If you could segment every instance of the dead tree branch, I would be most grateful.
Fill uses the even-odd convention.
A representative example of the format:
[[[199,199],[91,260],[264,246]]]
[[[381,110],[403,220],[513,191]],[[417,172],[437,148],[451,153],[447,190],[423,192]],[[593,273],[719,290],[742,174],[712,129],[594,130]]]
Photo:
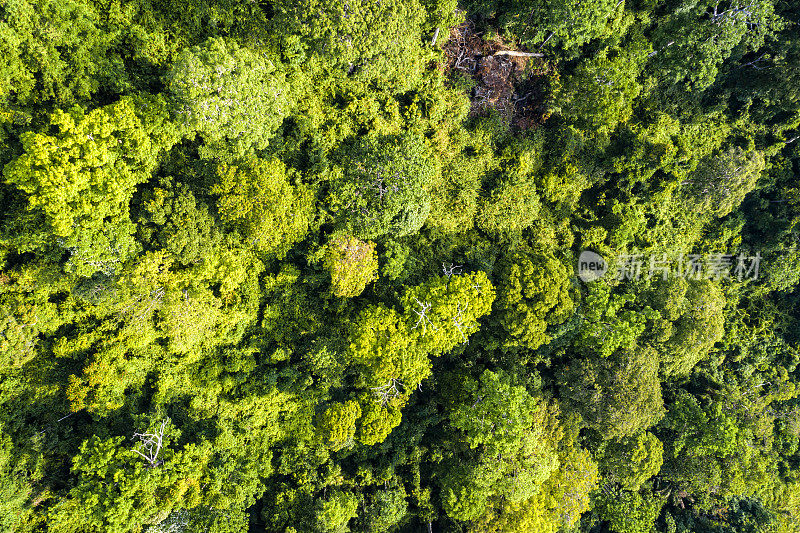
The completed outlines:
[[[496,56],[524,57],[544,57],[544,53],[534,52],[508,51],[498,51],[491,55]]]
[[[133,450],[145,460],[148,464],[148,468],[153,468],[163,464],[163,460],[159,460],[158,457],[162,448],[164,431],[167,423],[169,422],[169,418],[165,418],[158,431],[154,433],[140,433],[136,432],[132,435],[134,439],[140,439],[139,448]]]
[[[429,302],[420,302],[415,296],[414,300],[419,307],[419,310],[412,310],[418,315],[418,319],[416,323],[412,328],[412,330],[417,328],[421,323],[423,330],[423,334],[425,334],[427,328],[426,323],[432,327],[435,331],[437,329],[426,314],[428,310],[430,310],[432,306]]]
[[[370,388],[373,392],[382,406],[386,406],[391,400],[401,395],[400,389],[403,385],[401,381],[392,377],[387,384]]]
[[[461,303],[457,303],[457,314],[453,318],[453,322],[456,327],[461,334],[463,340],[463,344],[468,344],[468,339],[465,334],[463,330],[463,324],[462,313],[468,308],[468,304],[462,308]]]

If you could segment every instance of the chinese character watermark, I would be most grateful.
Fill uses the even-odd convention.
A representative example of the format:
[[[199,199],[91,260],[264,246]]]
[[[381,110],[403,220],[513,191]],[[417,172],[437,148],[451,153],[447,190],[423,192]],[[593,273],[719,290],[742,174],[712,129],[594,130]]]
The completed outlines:
[[[714,253],[706,254],[684,254],[669,256],[665,253],[648,255],[644,254],[623,254],[616,257],[615,278],[620,281],[658,278],[665,280],[669,277],[680,277],[690,279],[737,279],[741,281],[747,279],[758,280],[761,256],[758,252],[754,255]],[[608,262],[599,254],[589,251],[585,251],[580,254],[577,267],[577,276],[586,283],[602,277],[611,270]]]

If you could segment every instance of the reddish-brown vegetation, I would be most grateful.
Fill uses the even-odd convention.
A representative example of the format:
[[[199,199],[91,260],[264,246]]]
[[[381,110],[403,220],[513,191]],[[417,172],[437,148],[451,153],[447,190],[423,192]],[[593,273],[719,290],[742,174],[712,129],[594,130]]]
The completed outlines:
[[[481,37],[481,32],[476,32],[474,24],[469,21],[451,29],[450,37],[443,47],[446,59],[445,69],[452,74],[460,72],[472,78],[476,84],[470,93],[472,115],[481,115],[495,109],[516,128],[528,129],[544,122],[549,116],[545,100],[548,75],[552,73],[552,65],[543,58],[496,55],[500,51],[514,50],[498,36],[490,40]]]

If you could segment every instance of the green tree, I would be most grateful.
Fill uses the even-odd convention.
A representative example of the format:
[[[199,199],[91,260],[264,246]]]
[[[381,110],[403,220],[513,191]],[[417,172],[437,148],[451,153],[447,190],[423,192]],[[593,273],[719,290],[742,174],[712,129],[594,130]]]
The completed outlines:
[[[558,458],[546,432],[547,409],[540,400],[530,395],[523,387],[511,385],[508,376],[487,370],[483,372],[479,381],[467,381],[464,385],[467,402],[460,401],[449,415],[450,423],[467,447],[465,457],[454,457],[449,471],[441,478],[443,508],[450,517],[460,520],[472,520],[482,515],[489,499],[495,497],[506,498],[512,502],[525,500],[536,494],[542,484],[558,466]]]
[[[540,214],[540,203],[535,184],[535,177],[541,168],[543,147],[542,136],[531,136],[504,148],[498,162],[500,167],[495,185],[480,198],[478,208],[477,225],[486,231],[501,234],[518,234],[523,230],[531,226]]]
[[[330,200],[339,224],[356,236],[365,239],[379,237],[384,235],[401,236],[416,233],[424,225],[431,208],[431,200],[427,189],[434,180],[438,172],[435,160],[424,140],[417,135],[406,134],[395,138],[368,138],[358,140],[341,156],[347,159],[342,162],[343,174],[333,181]]]
[[[554,106],[566,120],[581,130],[588,138],[606,139],[619,125],[628,122],[633,112],[634,102],[643,90],[637,79],[646,62],[650,47],[645,39],[638,37],[619,49],[602,50],[588,61],[583,61],[572,74],[561,81],[554,95]]]
[[[437,103],[442,117],[439,121],[444,122],[439,135],[432,140],[442,163],[441,178],[430,185],[432,204],[427,226],[449,233],[463,232],[474,227],[482,179],[484,175],[498,167],[499,162],[495,155],[495,144],[492,133],[479,123],[468,128],[461,124],[469,110],[469,99],[455,88],[448,89],[443,87],[429,96],[431,103],[425,102],[427,107]],[[447,123],[454,120],[454,124]]]
[[[410,248],[397,241],[387,241],[384,245],[384,250],[382,255],[380,272],[382,276],[391,280],[397,280],[402,281],[407,275],[405,272],[405,267],[411,252]]]
[[[402,521],[406,514],[408,509],[405,492],[400,489],[392,490],[379,490],[370,500],[370,505],[365,519],[367,526],[367,530],[371,533],[381,533],[390,531]]]
[[[348,524],[350,520],[356,517],[358,502],[356,496],[350,493],[339,491],[335,491],[327,498],[318,500],[315,506],[316,531],[320,533],[346,533],[350,531]]]
[[[630,305],[636,298],[631,293],[613,294],[611,287],[600,279],[588,285],[588,293],[581,304],[580,312],[582,316],[581,329],[575,345],[587,353],[608,357],[619,349],[631,350],[636,346],[637,340],[645,331],[648,319],[658,318],[658,314],[648,306],[641,311]]]
[[[588,426],[598,431],[604,439],[619,438],[633,435],[656,424],[665,414],[659,378],[659,356],[653,348],[637,348],[621,350],[609,357],[573,361],[559,372],[558,380],[562,396],[570,407],[581,414]]]
[[[764,168],[764,155],[757,151],[746,152],[738,147],[733,147],[713,157],[706,158],[695,171],[682,183],[686,200],[686,207],[701,213],[709,213],[719,217],[727,215],[740,204],[746,195],[753,190]]]
[[[111,28],[103,18],[101,11],[93,3],[80,1],[60,2],[53,0],[34,2],[23,0],[8,0],[3,7],[4,16],[0,29],[0,101],[14,101],[25,106],[52,102],[61,105],[88,100],[101,88],[118,92],[130,82],[120,56],[113,48],[119,36],[119,28]]]
[[[134,112],[134,102],[124,98],[117,103],[85,113],[77,107],[67,112],[56,110],[49,119],[51,127],[57,130],[56,134],[28,132],[21,135],[24,153],[5,166],[3,173],[6,180],[27,194],[30,208],[42,211],[47,219],[49,230],[62,246],[71,250],[73,266],[78,274],[87,276],[99,270],[111,272],[136,250],[128,206],[136,186],[148,180],[162,146],[152,142],[144,125]]]
[[[443,276],[434,276],[424,283],[407,289],[400,300],[404,310],[403,317],[411,339],[420,351],[434,355],[445,353],[460,344],[467,344],[470,335],[479,329],[479,318],[489,314],[495,295],[495,290],[484,271],[465,274],[447,274]],[[444,265],[443,269],[448,273],[458,265]]]
[[[685,82],[692,87],[703,91],[714,82],[721,64],[736,53],[739,58],[746,52],[756,50],[776,31],[786,23],[775,15],[774,3],[767,1],[759,1],[747,3],[736,1],[721,3],[710,0],[689,0],[677,4],[669,15],[664,17],[653,35],[655,53],[654,64],[668,83]]]
[[[41,286],[33,280],[48,279],[47,270],[38,265],[32,269],[30,265],[21,272],[12,272],[16,280],[4,272],[0,274],[5,280],[0,289],[0,351],[0,370],[21,367],[36,356],[38,347],[41,343],[41,338],[54,332],[62,325],[71,319],[67,311],[68,306],[60,306],[50,300],[51,294],[63,288],[54,278],[52,285]]]
[[[299,2],[280,0],[274,3],[275,13],[273,23],[277,35],[299,53],[319,57],[327,68],[349,74],[362,83],[379,87],[387,84],[399,91],[408,90],[421,76],[425,63],[426,55],[421,46],[422,27],[428,16],[419,0],[408,1],[388,0],[377,4],[364,0],[358,0],[345,4],[332,4],[319,0],[303,0]],[[379,27],[384,31],[374,31]]]
[[[663,499],[648,493],[643,495],[638,492],[618,491],[610,494],[602,493],[597,502],[597,511],[602,519],[608,521],[612,530],[617,533],[649,533],[654,530],[655,523],[665,503]]]
[[[540,201],[535,188],[531,182],[517,181],[506,179],[479,201],[477,226],[489,232],[504,233],[517,233],[529,227],[536,220],[540,210]]]
[[[609,441],[604,448],[599,463],[604,479],[610,482],[618,483],[626,490],[635,492],[639,490],[646,481],[658,473],[663,463],[663,446],[660,440],[650,432],[642,432],[632,436]]]
[[[713,280],[689,280],[682,278],[674,278],[658,284],[653,305],[661,312],[663,319],[655,323],[658,329],[655,345],[659,350],[661,358],[661,372],[668,377],[677,377],[687,375],[696,364],[706,358],[716,342],[722,339],[724,332],[724,322],[723,311],[726,305],[726,300],[721,290]]]
[[[220,215],[223,220],[241,231],[242,235],[258,250],[282,258],[294,244],[303,239],[308,232],[313,213],[313,194],[308,187],[300,183],[283,162],[277,159],[266,160],[255,158],[249,158],[232,164],[220,164],[217,171],[220,180],[212,188],[212,193],[219,195],[218,206]]]
[[[663,424],[665,428],[673,432],[671,439],[664,441],[670,444],[665,449],[663,475],[696,499],[699,506],[708,507],[711,503],[710,498],[716,493],[730,494],[732,478],[726,479],[726,467],[732,466],[728,461],[735,453],[738,446],[742,445],[739,430],[735,418],[722,411],[722,406],[718,404],[708,409],[704,409],[694,396],[684,392],[673,402]]]
[[[549,253],[523,252],[515,252],[502,261],[500,271],[495,309],[498,314],[500,324],[507,335],[506,346],[523,346],[530,349],[535,349],[551,340],[546,331],[548,327],[566,321],[573,312],[573,304],[570,294],[571,285],[569,273],[563,264]]]
[[[323,439],[331,448],[335,450],[347,445],[352,440],[355,433],[355,424],[357,420],[361,415],[361,409],[358,403],[353,401],[349,401],[342,403],[334,403],[319,415],[318,419],[317,428]]]
[[[349,338],[349,351],[352,355],[353,362],[361,368],[360,381],[366,387],[377,387],[392,384],[399,380],[406,387],[414,387],[430,374],[430,364],[424,351],[417,349],[413,342],[411,333],[401,314],[393,309],[382,306],[371,306],[361,311],[350,327]]]
[[[521,0],[498,3],[498,12],[500,16],[500,24],[505,27],[521,40],[524,45],[531,46],[547,42],[553,46],[559,46],[570,51],[594,39],[608,36],[615,28],[615,19],[621,15],[623,9],[618,2],[611,0],[599,0],[577,3],[560,0],[548,0],[544,2],[533,2]]]
[[[522,531],[535,531],[545,533],[554,533],[563,529],[575,527],[578,523],[582,514],[591,508],[591,493],[598,487],[598,469],[589,452],[575,446],[574,438],[577,434],[574,427],[571,431],[559,424],[552,435],[553,441],[559,441],[558,452],[559,466],[550,475],[535,495],[525,500],[516,501],[505,499],[497,500],[497,504],[479,519],[470,524],[470,531],[480,532],[507,533]]]
[[[377,279],[378,262],[374,243],[361,241],[351,236],[340,236],[333,239],[327,245],[324,264],[331,276],[332,291],[335,296],[344,297],[355,297],[362,293],[368,284]]]
[[[197,198],[187,185],[170,178],[163,178],[155,188],[143,191],[137,223],[137,239],[146,245],[169,252],[184,266],[198,263],[213,253],[214,249],[221,245],[222,234],[204,201]]]
[[[170,471],[159,465],[148,469],[149,462],[141,458],[124,444],[124,436],[105,439],[94,437],[84,442],[73,460],[73,471],[77,477],[77,481],[61,504],[52,508],[48,520],[49,525],[65,532],[91,531],[126,532],[131,526],[140,527],[163,509],[170,510],[176,503],[175,497],[155,498],[157,489],[164,489],[173,483],[179,483],[180,469],[174,468]],[[167,449],[159,450],[158,461],[174,461],[174,454]],[[101,500],[96,496],[102,491],[106,496]]]
[[[213,149],[226,141],[239,155],[252,148],[264,149],[293,106],[292,90],[279,63],[271,59],[266,51],[257,52],[220,38],[212,38],[203,44],[183,51],[164,79],[173,98],[178,122],[189,132],[198,132]]]
[[[28,517],[31,509],[26,509],[26,503],[34,491],[33,482],[41,476],[31,470],[25,459],[20,458],[21,450],[14,446],[13,442],[5,433],[5,428],[0,425],[0,498],[0,525],[10,531],[16,530]]]
[[[364,393],[358,398],[362,411],[362,416],[358,421],[356,439],[364,445],[372,445],[383,442],[392,431],[400,424],[402,415],[399,407],[400,399],[394,398],[387,401],[375,394],[368,394]]]

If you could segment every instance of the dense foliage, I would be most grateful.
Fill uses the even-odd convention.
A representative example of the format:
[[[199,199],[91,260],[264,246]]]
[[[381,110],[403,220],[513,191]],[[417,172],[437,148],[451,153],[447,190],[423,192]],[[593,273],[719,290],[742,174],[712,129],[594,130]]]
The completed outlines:
[[[434,0],[0,0],[0,531],[21,533],[436,532],[793,533],[800,522],[800,4],[795,0]],[[605,275],[593,280],[581,275],[586,249],[601,256]]]

